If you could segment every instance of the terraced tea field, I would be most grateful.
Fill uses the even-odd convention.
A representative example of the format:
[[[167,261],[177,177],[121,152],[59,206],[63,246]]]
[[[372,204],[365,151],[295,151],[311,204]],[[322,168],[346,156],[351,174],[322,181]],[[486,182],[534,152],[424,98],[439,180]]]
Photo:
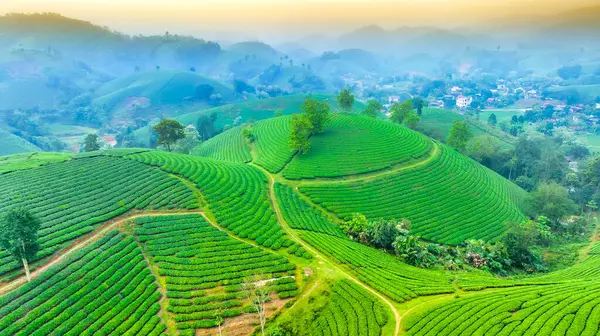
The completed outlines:
[[[156,280],[148,268],[143,256],[133,238],[124,236],[113,230],[103,238],[91,245],[80,250],[59,265],[48,270],[35,280],[0,298],[0,334],[9,335],[160,335],[165,331],[165,325],[157,314],[160,309],[159,300],[161,296]]]
[[[381,335],[381,327],[385,325],[388,321],[388,317],[384,306],[380,303],[372,296],[359,286],[348,280],[342,280],[332,285],[332,292],[329,303],[324,309],[319,312],[319,316],[314,321],[309,332],[312,335],[337,335],[341,336],[348,335],[357,335],[376,336]]]
[[[0,208],[25,207],[40,219],[42,224],[39,234],[40,251],[35,258],[41,259],[49,256],[83,235],[90,233],[101,223],[131,210],[148,208],[161,209],[192,209],[198,207],[198,202],[192,191],[179,180],[161,171],[152,169],[146,165],[133,161],[109,157],[94,157],[52,164],[33,169],[22,170],[0,175]],[[5,275],[20,268],[20,264],[11,259],[6,252],[0,250],[0,275]]]
[[[374,178],[351,180],[338,183],[312,183],[300,184],[299,190],[313,201],[342,218],[349,219],[353,213],[361,213],[370,218],[407,219],[411,221],[413,232],[428,240],[451,244],[457,244],[467,239],[477,239],[492,240],[504,233],[505,223],[521,221],[523,217],[520,208],[526,193],[520,188],[472,160],[461,155],[444,145],[438,144],[440,150],[438,155],[428,162],[410,169],[400,170]]]
[[[242,131],[244,126],[239,126],[218,135],[204,142],[193,150],[193,155],[231,162],[245,163],[250,162],[252,158],[244,139],[243,140]]]
[[[252,310],[248,302],[248,292],[246,284],[253,275],[266,275],[266,279],[274,279],[272,283],[272,292],[283,298],[294,297],[297,293],[296,283],[293,277],[296,266],[290,263],[282,256],[274,254],[232,238],[212,226],[200,215],[171,217],[150,217],[136,219],[136,234],[151,256],[152,261],[157,265],[159,274],[165,279],[169,313],[175,321],[180,335],[194,335],[194,329],[216,327],[215,312],[221,310],[223,317],[235,317]]]
[[[600,318],[600,282],[574,282],[568,284],[518,287],[465,297],[412,316],[407,320],[405,325],[409,335],[595,335],[599,332]]]
[[[269,201],[266,178],[258,169],[245,165],[225,162],[179,154],[174,154],[162,152],[149,152],[128,156],[128,158],[145,163],[182,176],[194,182],[203,195],[209,209],[215,216],[220,225],[227,228],[240,237],[252,239],[261,245],[275,249],[292,245],[278,224]]]
[[[309,153],[304,155],[297,155],[284,170],[282,176],[288,179],[297,179],[321,177],[335,177],[365,173],[390,168],[395,165],[409,164],[425,159],[432,151],[433,143],[427,138],[405,127],[363,116],[346,114],[335,114],[327,125],[324,133],[311,137],[311,149]]]
[[[291,335],[397,336],[401,334],[424,335],[596,335],[600,330],[600,247],[594,245],[585,261],[546,275],[501,278],[482,271],[468,270],[457,272],[411,267],[389,252],[380,251],[350,239],[338,225],[358,212],[370,218],[407,219],[412,223],[411,231],[426,240],[457,245],[467,239],[495,240],[504,233],[506,223],[525,219],[520,207],[528,193],[456,151],[404,127],[364,116],[337,114],[322,134],[311,136],[312,151],[304,157],[287,149],[290,117],[284,116],[249,124],[255,138],[254,143],[244,140],[241,127],[234,128],[200,145],[194,156],[143,149],[121,149],[78,154],[22,158],[0,175],[0,209],[24,206],[41,219],[40,244],[32,283],[22,285],[21,265],[0,251],[0,335],[216,335],[220,326],[226,335],[261,334],[257,311],[251,300],[251,290],[256,284],[269,292],[264,306],[267,317],[266,334],[279,328],[279,323],[300,314],[303,330],[292,331]]]

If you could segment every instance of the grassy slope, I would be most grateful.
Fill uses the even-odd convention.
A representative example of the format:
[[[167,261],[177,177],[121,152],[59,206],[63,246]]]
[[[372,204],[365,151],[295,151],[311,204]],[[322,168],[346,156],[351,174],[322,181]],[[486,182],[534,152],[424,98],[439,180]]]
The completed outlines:
[[[7,131],[0,129],[0,155],[7,155],[20,153],[41,151],[41,149],[33,144]]]
[[[243,102],[230,104],[181,115],[175,118],[184,125],[195,124],[200,116],[216,113],[218,117],[216,123],[217,127],[230,126],[236,126],[250,120],[260,120],[270,118],[274,116],[275,111],[281,110],[283,114],[289,114],[298,113],[301,105],[308,96],[301,94],[284,96],[260,100],[254,100]],[[341,110],[333,95],[316,94],[310,96],[320,100],[328,101],[333,111],[339,111]],[[145,127],[138,130],[134,133],[137,140],[147,144],[149,137],[149,128]],[[355,102],[353,111],[357,112],[364,109],[364,104],[360,102]]]
[[[215,88],[214,92],[222,95],[224,101],[231,101],[235,100],[235,93],[231,88],[215,80],[209,79],[191,72],[164,70],[157,70],[133,74],[109,82],[101,86],[95,93],[94,103],[113,108],[123,103],[127,98],[134,97],[144,97],[149,99],[151,105],[164,104],[177,104],[183,102],[186,98],[193,97],[196,86],[203,84],[207,84],[211,85]]]
[[[458,119],[467,121],[469,123],[473,136],[478,136],[487,134],[496,138],[502,142],[503,146],[509,147],[513,145],[514,138],[497,129],[492,128],[486,124],[487,114],[483,113],[480,116],[480,121],[477,121],[471,117],[465,116],[449,110],[434,108],[424,108],[421,122],[418,127],[419,130],[437,139],[444,141],[448,136],[454,120]],[[496,113],[499,122],[503,120],[507,116],[500,116]]]
[[[39,153],[35,153],[26,153],[9,155],[0,157],[0,174],[13,171],[27,169],[53,163],[66,161],[71,159],[71,153],[51,153],[45,152]]]

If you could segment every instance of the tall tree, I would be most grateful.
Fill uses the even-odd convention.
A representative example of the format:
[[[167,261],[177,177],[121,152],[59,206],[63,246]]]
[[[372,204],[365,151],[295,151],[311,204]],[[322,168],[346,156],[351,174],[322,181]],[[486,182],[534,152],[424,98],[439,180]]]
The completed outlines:
[[[189,154],[191,153],[193,149],[201,143],[199,135],[194,126],[190,126],[186,127],[184,131],[184,137],[176,142],[174,148],[175,151],[180,153]]]
[[[181,139],[185,138],[184,126],[176,120],[172,119],[163,119],[152,129],[158,134],[157,145],[162,145],[166,147],[169,152],[171,151],[171,146]]]
[[[309,137],[311,134],[311,130],[312,126],[309,120],[305,116],[301,115],[293,115],[291,123],[291,130],[290,137],[288,141],[288,144],[290,148],[303,154],[309,153],[310,147]]]
[[[489,125],[494,126],[496,126],[497,122],[497,118],[495,114],[493,113],[492,112],[489,116],[487,121]]]
[[[574,202],[569,199],[568,191],[563,187],[555,182],[548,183],[542,183],[531,193],[528,201],[526,210],[527,214],[533,217],[544,216],[550,219],[551,223],[556,225],[561,218],[565,216],[574,214],[577,208]]]
[[[39,249],[39,245],[37,241],[37,234],[41,224],[39,220],[30,212],[23,208],[16,208],[8,211],[0,220],[0,247],[8,251],[13,258],[18,262],[22,262],[24,267],[28,283],[31,279],[28,263],[32,261]]]
[[[201,115],[198,119],[196,125],[196,129],[202,141],[205,141],[211,138],[221,131],[216,128],[215,124],[217,117],[217,113],[213,113],[209,115]]]
[[[421,120],[421,119],[418,114],[410,112],[406,117],[404,121],[404,123],[408,128],[415,129]]]
[[[309,121],[310,125],[310,129],[311,135],[322,133],[324,129],[325,124],[330,120],[330,108],[328,104],[324,102],[319,101],[313,98],[307,98],[300,108],[304,113],[304,117]]]
[[[472,135],[470,128],[466,122],[456,119],[453,123],[450,133],[447,139],[447,144],[452,147],[458,150],[464,150]]]
[[[411,100],[413,106],[416,110],[417,111],[417,115],[420,116],[422,115],[422,110],[424,106],[425,102],[420,97],[416,97]]]
[[[412,102],[409,100],[407,100],[400,104],[396,103],[394,103],[390,108],[390,117],[388,118],[394,122],[399,123],[401,124],[404,120],[405,117],[410,114],[413,110]]]
[[[363,111],[362,114],[372,117],[376,117],[380,114],[383,107],[381,103],[378,100],[374,99],[370,99],[367,103],[367,105]]]
[[[344,89],[342,90],[341,90],[337,97],[337,101],[340,106],[343,110],[348,112],[351,110],[354,103],[355,98],[353,94],[351,93],[350,89]]]
[[[98,142],[99,136],[96,134],[88,134],[85,138],[84,142],[84,146],[83,150],[86,152],[96,151],[100,149],[100,145]]]

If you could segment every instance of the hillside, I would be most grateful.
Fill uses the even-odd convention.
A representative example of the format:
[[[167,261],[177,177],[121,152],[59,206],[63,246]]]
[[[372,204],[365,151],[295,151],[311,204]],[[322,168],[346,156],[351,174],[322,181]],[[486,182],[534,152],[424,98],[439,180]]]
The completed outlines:
[[[29,142],[7,131],[0,128],[0,142],[3,146],[0,146],[0,156],[8,155],[12,154],[28,152],[37,152],[42,150],[30,142]]]
[[[312,137],[313,150],[303,157],[286,149],[290,116],[271,117],[243,127],[251,128],[256,140],[250,143],[243,139],[242,127],[234,127],[199,146],[196,156],[138,149],[123,149],[63,157],[40,157],[14,161],[20,168],[0,175],[0,207],[27,206],[43,221],[40,236],[41,249],[32,264],[34,281],[26,284],[18,263],[0,251],[0,333],[12,334],[53,333],[61,334],[170,335],[218,334],[219,326],[226,334],[247,335],[260,328],[250,292],[256,285],[265,288],[267,329],[297,330],[297,335],[428,335],[444,327],[461,334],[518,330],[568,330],[575,335],[593,329],[597,301],[598,247],[588,249],[582,263],[544,275],[502,279],[480,270],[449,271],[417,268],[404,263],[398,257],[350,239],[338,224],[356,211],[373,218],[408,218],[412,223],[411,230],[426,240],[455,244],[470,238],[493,240],[503,233],[505,221],[519,221],[524,217],[519,209],[526,192],[450,148],[402,126],[354,114],[334,114],[324,133]],[[76,313],[89,308],[93,314]],[[476,317],[489,313],[490,319]],[[40,167],[34,163],[47,159]]]
[[[249,121],[254,121],[272,118],[277,111],[281,111],[285,115],[301,112],[299,109],[309,95],[297,94],[295,95],[283,96],[224,105],[222,106],[200,110],[196,112],[180,115],[174,118],[184,125],[196,124],[199,117],[204,116],[216,115],[215,127],[219,129],[224,128],[231,128]],[[309,96],[319,100],[327,101],[333,111],[341,111],[333,95],[315,94]],[[148,144],[150,134],[148,126],[135,131],[134,135],[140,145]],[[365,105],[361,102],[356,101],[353,108],[355,112],[361,111]]]
[[[453,122],[457,119],[462,120],[467,122],[474,137],[484,135],[488,135],[498,139],[500,144],[504,147],[512,147],[516,139],[500,130],[487,125],[487,114],[484,110],[480,115],[480,121],[475,118],[448,110],[428,107],[423,109],[420,123],[418,126],[418,130],[430,136],[443,141],[448,137]],[[496,112],[499,122],[506,118]]]
[[[503,234],[506,222],[518,222],[524,218],[521,210],[526,192],[485,167],[445,146],[406,128],[391,123],[357,115],[339,114],[333,116],[324,133],[311,137],[311,151],[303,156],[288,149],[287,141],[290,130],[290,118],[285,116],[261,121],[250,126],[255,138],[251,146],[252,162],[281,177],[281,181],[292,185],[314,203],[340,219],[348,220],[355,213],[361,213],[370,218],[405,218],[411,221],[414,232],[426,239],[438,242],[457,244],[467,239],[493,240]],[[221,153],[228,153],[226,160],[241,162],[249,161],[250,157],[239,128],[225,132],[213,140],[223,145],[236,143]],[[203,155],[216,158],[221,156],[209,152]],[[205,146],[215,146],[210,140]]]

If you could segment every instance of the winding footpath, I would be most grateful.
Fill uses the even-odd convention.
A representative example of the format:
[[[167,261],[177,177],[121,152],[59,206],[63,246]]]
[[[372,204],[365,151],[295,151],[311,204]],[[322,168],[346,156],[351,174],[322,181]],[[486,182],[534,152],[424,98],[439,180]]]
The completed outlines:
[[[278,221],[284,230],[292,239],[314,255],[317,258],[322,260],[338,272],[377,297],[381,300],[386,303],[395,316],[395,327],[394,336],[400,335],[400,326],[401,316],[395,307],[386,297],[374,290],[343,270],[328,258],[318,253],[319,252],[298,237],[294,231],[290,228],[283,216],[275,195],[274,186],[275,180],[271,174],[263,168],[257,165],[251,164],[255,167],[262,171],[269,179],[269,195]]]

